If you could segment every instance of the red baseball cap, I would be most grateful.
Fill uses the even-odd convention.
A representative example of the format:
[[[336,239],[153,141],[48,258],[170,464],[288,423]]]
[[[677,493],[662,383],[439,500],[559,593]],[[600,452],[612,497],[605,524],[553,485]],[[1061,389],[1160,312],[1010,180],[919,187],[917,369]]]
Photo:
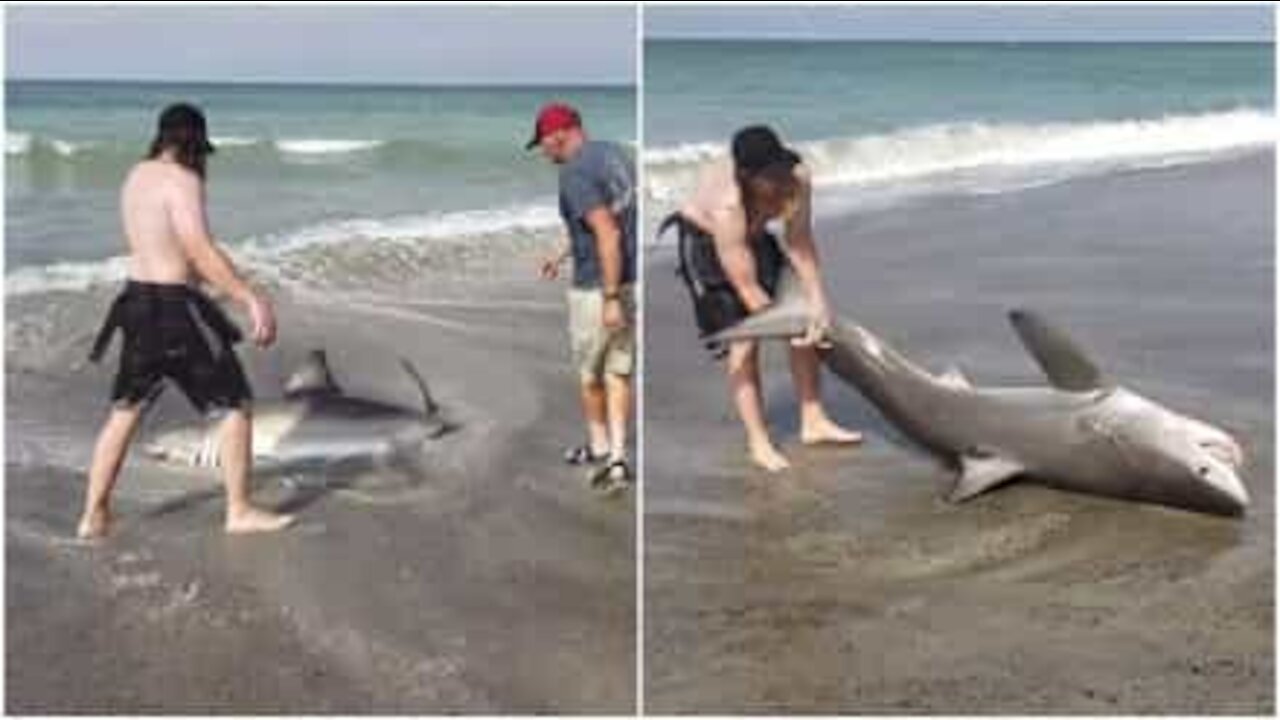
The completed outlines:
[[[562,130],[581,126],[581,118],[577,110],[568,104],[560,103],[549,103],[541,108],[536,118],[533,136],[525,146],[526,150],[536,147],[546,135]]]

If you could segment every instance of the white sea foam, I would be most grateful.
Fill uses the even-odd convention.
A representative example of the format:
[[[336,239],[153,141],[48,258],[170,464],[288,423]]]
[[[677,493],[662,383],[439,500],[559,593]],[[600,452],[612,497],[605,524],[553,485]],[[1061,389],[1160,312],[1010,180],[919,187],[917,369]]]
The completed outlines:
[[[48,146],[52,148],[58,155],[65,158],[69,158],[86,149],[90,145],[87,143],[80,143],[53,138],[46,141]]]
[[[480,236],[543,230],[553,227],[561,220],[554,207],[539,205],[521,205],[495,209],[468,210],[384,218],[356,218],[329,222],[281,235],[256,240],[250,246],[272,252],[288,252],[312,246],[372,240],[408,241],[429,240],[439,241],[468,239]]]
[[[1113,121],[1031,124],[993,123],[940,124],[910,128],[884,134],[832,138],[796,144],[798,149],[814,171],[817,185],[860,185],[912,181],[959,172],[991,170],[998,174],[1011,169],[1032,170],[1056,165],[1055,174],[1060,174],[1061,166],[1125,166],[1172,158],[1193,159],[1274,143],[1277,135],[1275,115],[1255,109],[1239,109],[1226,112]],[[690,143],[646,151],[647,191],[654,200],[673,201],[690,189],[699,163],[727,152],[727,147],[706,143]]]
[[[647,166],[658,166],[668,164],[678,164],[704,161],[725,153],[728,144],[718,144],[706,142],[699,143],[688,143],[670,147],[661,147],[645,150],[644,155],[644,161]]]
[[[256,145],[261,141],[257,138],[244,136],[215,136],[211,138],[211,143],[216,147],[220,148],[227,147],[244,147]]]
[[[53,152],[63,158],[69,158],[90,148],[94,144],[87,141],[70,141],[52,137],[44,137],[25,132],[15,131],[6,131],[6,155],[17,156],[27,155],[40,148]]]
[[[13,131],[8,131],[6,135],[6,155],[24,155],[29,152],[32,144],[32,136],[28,133]]]
[[[71,158],[93,148],[97,143],[89,141],[72,141],[17,131],[8,131],[6,137],[6,154],[14,156],[27,155],[38,149],[50,151],[63,158]],[[283,153],[302,155],[318,155],[351,153],[375,148],[381,145],[381,141],[367,140],[295,139],[297,140],[277,140],[274,145]],[[216,148],[254,147],[264,141],[256,136],[216,136],[210,139]]]
[[[15,296],[46,292],[61,291],[80,292],[96,286],[122,282],[127,275],[127,257],[117,256],[99,261],[63,262],[40,266],[23,267],[8,273],[4,281],[6,295]]]
[[[432,214],[378,218],[355,218],[321,223],[287,232],[252,238],[233,245],[233,253],[237,261],[270,274],[280,259],[311,248],[343,244],[356,245],[373,241],[415,243],[425,241],[437,243],[465,242],[480,237],[524,234],[547,231],[557,226],[560,221],[557,211],[553,206],[529,204],[498,208],[444,212]],[[21,268],[10,272],[5,279],[5,294],[11,296],[54,291],[84,291],[97,286],[120,283],[127,275],[126,257],[118,256],[101,261],[67,262]]]
[[[278,150],[287,154],[315,156],[320,155],[347,154],[375,149],[384,143],[379,140],[357,139],[339,139],[308,138],[304,139],[281,139],[275,141],[275,145]]]

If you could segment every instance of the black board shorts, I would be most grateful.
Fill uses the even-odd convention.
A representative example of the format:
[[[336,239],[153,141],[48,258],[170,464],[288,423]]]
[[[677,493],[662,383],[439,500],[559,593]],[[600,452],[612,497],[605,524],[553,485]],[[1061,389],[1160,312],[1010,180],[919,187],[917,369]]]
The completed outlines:
[[[749,312],[724,272],[711,234],[678,213],[674,213],[663,221],[658,233],[662,234],[672,224],[678,229],[678,273],[689,290],[698,330],[709,350],[718,356],[724,352],[718,343],[706,341],[708,337],[735,324],[748,316]],[[778,280],[787,261],[774,235],[766,230],[749,239],[749,248],[755,260],[757,282],[771,298],[776,291]]]
[[[201,414],[244,407],[252,398],[252,392],[233,347],[243,336],[221,309],[202,293],[190,286],[181,284],[162,284],[128,281],[113,303],[94,343],[89,360],[98,362],[118,329],[124,337],[110,399],[118,408],[153,402],[163,390],[166,379],[176,385]]]

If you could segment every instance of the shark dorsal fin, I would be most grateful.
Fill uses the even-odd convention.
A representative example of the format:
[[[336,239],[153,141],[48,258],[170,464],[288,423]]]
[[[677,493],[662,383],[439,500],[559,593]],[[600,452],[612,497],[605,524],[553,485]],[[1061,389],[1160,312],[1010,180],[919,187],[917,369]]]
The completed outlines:
[[[312,349],[303,362],[285,382],[283,390],[286,398],[314,395],[337,394],[341,392],[330,372],[325,351],[321,349]]]
[[[428,417],[434,417],[439,411],[439,407],[432,396],[426,382],[411,362],[402,357],[399,360],[402,367],[414,382],[420,393],[423,405],[424,414]]]
[[[788,338],[803,335],[810,321],[807,303],[799,283],[790,267],[786,265],[780,273],[773,302],[769,307],[744,319],[712,336],[708,340],[718,342],[747,339],[778,338]]]
[[[1039,315],[1029,310],[1014,310],[1009,314],[1010,320],[1022,343],[1040,366],[1054,387],[1065,391],[1084,392],[1104,388],[1109,384],[1100,370],[1068,336],[1051,325]]]
[[[998,454],[991,454],[974,451],[960,455],[960,471],[955,484],[948,498],[951,502],[962,502],[1004,483],[1023,472],[1025,468],[1018,462]]]

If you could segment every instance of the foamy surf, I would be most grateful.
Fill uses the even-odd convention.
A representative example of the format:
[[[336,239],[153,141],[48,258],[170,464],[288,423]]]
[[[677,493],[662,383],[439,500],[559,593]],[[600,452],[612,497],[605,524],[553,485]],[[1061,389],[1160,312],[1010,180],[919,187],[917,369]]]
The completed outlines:
[[[395,243],[413,245],[428,242],[438,249],[483,238],[520,237],[550,231],[561,221],[555,208],[547,205],[526,204],[494,209],[482,209],[380,218],[353,218],[316,224],[285,232],[249,238],[230,245],[237,260],[265,275],[275,277],[274,269],[301,254],[332,246],[341,246],[348,251],[371,247],[376,243]],[[83,292],[98,286],[118,284],[127,277],[127,259],[123,256],[115,256],[104,260],[77,262],[62,262],[13,270],[5,277],[5,295],[16,296],[50,292]],[[431,246],[419,249],[425,257],[433,252]]]
[[[32,144],[32,136],[28,133],[9,131],[6,135],[6,155],[23,155],[29,152]]]
[[[211,141],[215,147],[223,149],[249,148],[265,144],[269,145],[282,155],[317,157],[332,155],[345,155],[372,150],[385,145],[385,140],[365,139],[338,139],[308,138],[265,140],[259,137],[228,135],[211,137]],[[22,131],[8,131],[6,135],[6,155],[13,156],[29,155],[42,150],[68,160],[83,155],[96,148],[111,153],[120,153],[121,147],[116,141],[102,140],[89,140],[71,141],[55,137],[48,137]],[[139,138],[135,145],[139,148],[145,147],[145,140]]]
[[[275,147],[282,153],[295,155],[316,156],[348,154],[376,149],[384,144],[382,140],[357,139],[333,139],[309,138],[307,139],[283,139],[274,141]]]
[[[89,145],[86,143],[78,143],[62,140],[54,139],[49,141],[50,147],[59,155],[63,157],[70,157],[76,154]]]
[[[797,147],[814,171],[816,185],[871,185],[913,180],[969,171],[1021,169],[1028,170],[1049,166],[1114,167],[1165,159],[1190,160],[1215,157],[1223,153],[1268,145],[1276,140],[1275,116],[1259,110],[1246,108],[1223,112],[1099,122],[1026,124],[1006,123],[950,123],[915,127],[884,134],[833,138],[797,143]],[[725,146],[708,143],[691,143],[645,151],[648,195],[657,201],[673,201],[691,189],[700,163],[728,152]]]
[[[423,240],[441,241],[466,239],[483,236],[544,230],[555,226],[559,221],[559,214],[553,207],[529,204],[497,209],[479,209],[385,218],[355,218],[329,222],[274,236],[267,236],[250,242],[249,246],[272,252],[288,252],[321,245],[378,240],[401,242]]]
[[[19,157],[29,155],[40,149],[46,150],[62,158],[70,158],[91,147],[93,143],[85,141],[70,141],[54,137],[43,137],[30,133],[18,131],[6,131],[6,156],[12,156]]]
[[[5,294],[10,297],[49,292],[82,292],[97,286],[122,282],[127,275],[127,259],[123,256],[115,256],[102,261],[62,262],[39,266],[24,267],[8,273],[5,279]]]
[[[256,145],[261,142],[258,138],[242,136],[215,136],[211,138],[211,143],[218,148],[247,147]]]

